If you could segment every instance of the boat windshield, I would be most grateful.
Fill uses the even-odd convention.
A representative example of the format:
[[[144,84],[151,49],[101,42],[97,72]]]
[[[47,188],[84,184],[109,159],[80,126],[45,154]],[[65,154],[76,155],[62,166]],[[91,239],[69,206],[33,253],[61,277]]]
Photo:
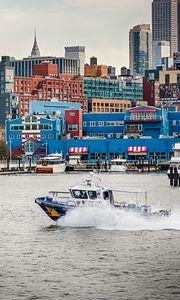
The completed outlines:
[[[97,194],[96,191],[88,191],[88,195],[90,199],[96,199],[97,198]]]
[[[84,190],[71,190],[72,195],[74,198],[81,199],[88,199],[87,192]]]

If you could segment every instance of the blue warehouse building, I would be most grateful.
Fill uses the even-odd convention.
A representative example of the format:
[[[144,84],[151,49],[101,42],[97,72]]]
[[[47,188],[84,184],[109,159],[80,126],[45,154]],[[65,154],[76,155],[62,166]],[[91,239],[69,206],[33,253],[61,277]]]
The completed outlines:
[[[95,113],[83,114],[82,119],[83,138],[68,139],[66,132],[66,121],[63,114],[43,116],[35,114],[14,120],[8,120],[6,123],[6,138],[9,145],[15,154],[22,155],[20,154],[28,155],[29,152],[35,158],[46,153],[62,152],[65,157],[70,151],[69,148],[76,148],[76,152],[84,146],[88,149],[87,153],[83,154],[82,159],[90,161],[96,160],[99,158],[108,160],[120,156],[129,160],[136,160],[142,157],[145,159],[162,160],[169,160],[172,155],[173,149],[173,145],[180,140],[180,112],[163,110],[158,108],[146,106],[140,106],[129,109],[124,113],[95,114]],[[72,126],[77,125],[72,122]]]

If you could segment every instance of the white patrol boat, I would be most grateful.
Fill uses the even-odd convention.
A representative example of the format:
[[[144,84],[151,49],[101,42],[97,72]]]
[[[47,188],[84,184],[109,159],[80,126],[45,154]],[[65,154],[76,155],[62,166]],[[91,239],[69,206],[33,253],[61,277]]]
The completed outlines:
[[[100,180],[97,176],[94,181],[91,177],[91,179],[83,179],[83,182],[70,187],[68,192],[60,191],[51,191],[48,196],[39,197],[34,200],[45,212],[52,220],[56,221],[60,218],[65,216],[70,210],[77,209],[81,209],[90,207],[99,208],[105,208],[112,207],[126,211],[136,213],[142,216],[148,217],[155,216],[165,217],[171,214],[171,210],[163,210],[152,212],[151,206],[147,204],[147,192],[144,192],[146,200],[145,204],[140,206],[137,202],[134,204],[120,200],[123,202],[115,202],[114,195],[113,191],[123,193],[134,194],[138,194],[142,192],[134,191],[127,191],[116,189],[115,190],[104,187],[100,185]]]

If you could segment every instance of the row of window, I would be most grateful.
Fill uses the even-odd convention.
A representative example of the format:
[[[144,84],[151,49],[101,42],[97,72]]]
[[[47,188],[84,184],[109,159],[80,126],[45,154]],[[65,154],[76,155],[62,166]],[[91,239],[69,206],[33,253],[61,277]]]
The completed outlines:
[[[106,138],[106,137],[110,139],[113,138],[118,138],[116,139],[122,138],[123,134],[121,133],[117,133],[115,134],[111,133],[107,134],[106,132],[106,134],[102,133],[96,134],[93,133],[88,135],[91,137],[98,138]]]
[[[174,125],[180,125],[180,120],[173,120],[172,123],[172,125],[176,126]]]
[[[52,130],[52,124],[27,124],[23,125],[12,125],[10,126],[10,130],[14,131],[29,130]]]
[[[105,107],[103,106],[108,107],[114,107],[112,108],[116,107],[118,108],[121,107],[129,107],[130,109],[131,105],[130,104],[122,103],[124,104],[120,103],[106,103],[102,102],[104,103],[95,102],[94,101],[93,106],[100,106]]]
[[[43,134],[39,137],[42,139],[46,139],[46,138],[50,139],[54,139],[55,136],[52,134],[47,134],[49,135]],[[22,139],[22,135],[15,135],[11,134],[10,136],[9,134],[9,140],[13,140],[14,138],[18,139]],[[33,136],[34,139],[37,139],[38,137],[35,133]],[[25,138],[28,139],[29,137],[28,133],[26,136],[25,134]]]
[[[122,107],[121,109],[117,108],[113,109],[115,108],[104,108],[106,109],[102,108],[93,108],[93,112],[102,112],[100,113],[104,112],[111,113],[109,112],[113,113],[116,112],[114,113],[123,112],[125,111],[125,107],[124,110]]]
[[[107,122],[101,121],[97,122],[93,121],[89,122],[83,122],[83,127],[87,127],[91,126],[89,127],[104,126],[122,126],[124,125],[124,121],[105,121]]]

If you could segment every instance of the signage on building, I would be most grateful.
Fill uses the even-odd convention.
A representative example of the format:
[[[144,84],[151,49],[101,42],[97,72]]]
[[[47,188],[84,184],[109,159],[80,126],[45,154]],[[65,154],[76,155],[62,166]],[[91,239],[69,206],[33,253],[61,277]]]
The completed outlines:
[[[88,154],[88,147],[72,147],[70,148],[69,149],[69,154]]]
[[[171,84],[167,85],[161,85],[160,88],[160,100],[172,101],[176,100],[180,100],[180,83],[179,85],[175,84]]]

